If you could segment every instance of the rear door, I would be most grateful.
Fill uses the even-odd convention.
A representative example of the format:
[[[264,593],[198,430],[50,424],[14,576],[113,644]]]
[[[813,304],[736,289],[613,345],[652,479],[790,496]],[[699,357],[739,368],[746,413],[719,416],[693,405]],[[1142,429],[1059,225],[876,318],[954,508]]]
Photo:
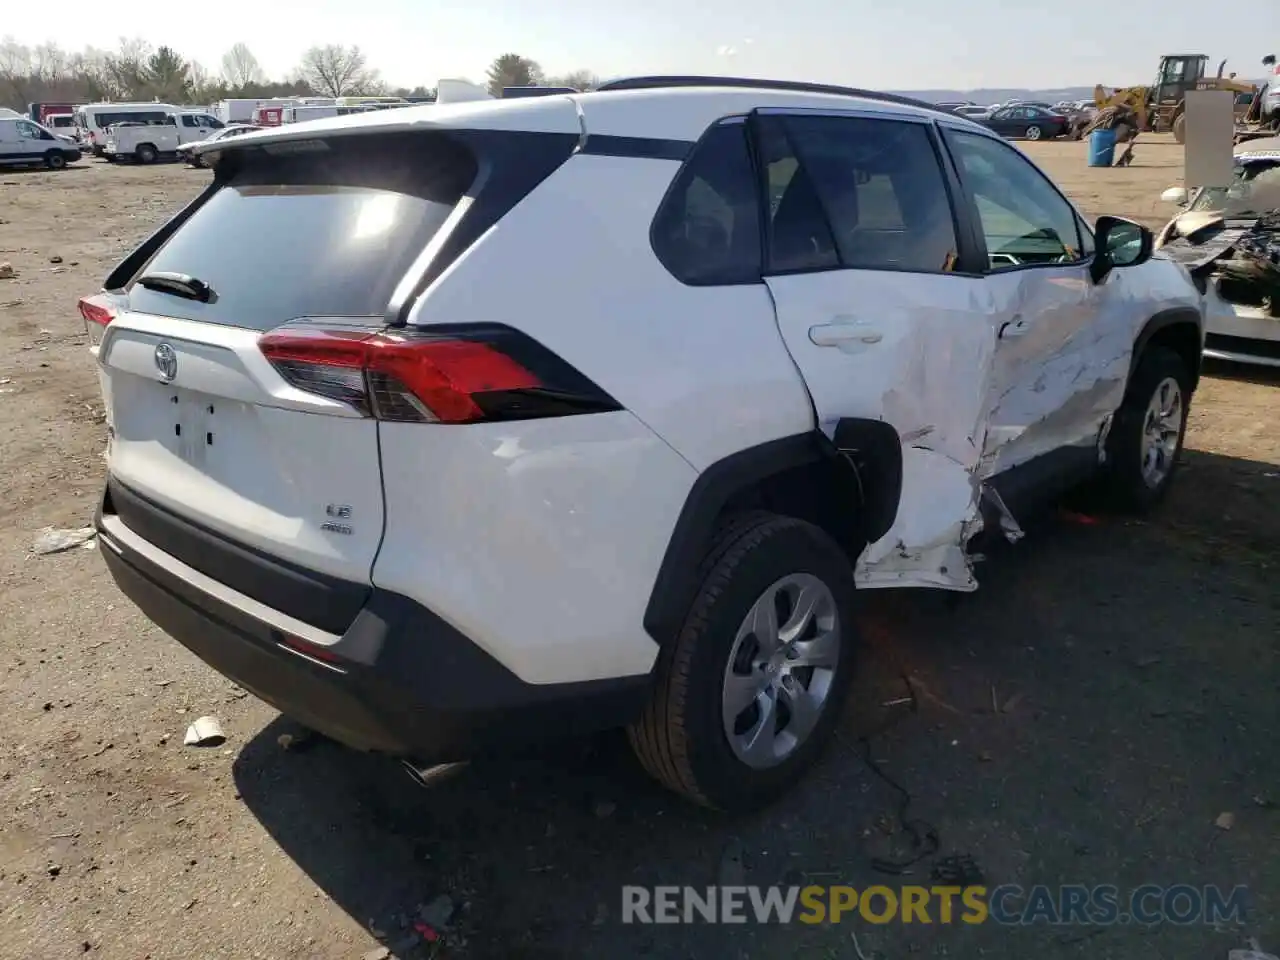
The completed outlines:
[[[904,457],[901,503],[894,526],[861,556],[855,571],[863,586],[928,586],[968,591],[976,586],[963,553],[964,541],[979,528],[977,472],[986,428],[986,402],[994,345],[992,328],[983,315],[983,280],[966,272],[968,252],[950,202],[952,185],[932,123],[911,115],[842,113],[830,114],[760,112],[755,127],[769,195],[767,278],[782,335],[808,386],[822,430],[832,436],[842,417],[887,421],[900,436]]]
[[[112,481],[133,496],[219,538],[307,570],[366,584],[382,533],[383,515],[377,422],[343,398],[347,387],[364,389],[363,371],[351,367],[291,364],[287,356],[269,362],[258,341],[263,334],[285,324],[347,330],[354,339],[381,328],[393,292],[471,184],[476,171],[470,153],[435,134],[382,134],[244,149],[222,187],[212,194],[115,295],[116,314],[106,325],[98,355],[112,438],[108,465]],[[207,559],[189,538],[173,547],[180,560],[204,572]]]

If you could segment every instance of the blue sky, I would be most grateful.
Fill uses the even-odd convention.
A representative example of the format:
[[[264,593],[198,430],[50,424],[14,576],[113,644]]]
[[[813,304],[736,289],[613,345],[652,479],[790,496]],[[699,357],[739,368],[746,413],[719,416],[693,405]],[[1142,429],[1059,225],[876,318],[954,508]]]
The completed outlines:
[[[552,73],[585,67],[605,76],[645,73],[718,73],[800,79],[892,89],[1031,87],[1151,82],[1160,53],[1201,52],[1252,79],[1262,75],[1261,56],[1280,52],[1280,0],[1215,6],[1200,0],[1121,0],[1098,7],[1040,0],[915,0],[873,4],[864,0],[592,0],[555,0],[538,4],[513,0],[462,0],[450,5],[424,0],[380,0],[362,5],[341,0],[220,0],[217,4],[135,0],[126,4],[81,0],[61,3],[54,17],[42,4],[18,0],[7,5],[0,31],[28,45],[52,39],[67,48],[112,47],[122,34],[139,35],[154,44],[167,43],[216,72],[224,50],[239,40],[247,43],[271,75],[287,74],[310,45],[334,42],[360,45],[391,84],[432,85],[440,76],[482,79],[488,62],[505,51],[532,57]],[[1235,19],[1211,14],[1215,9],[1235,11]]]

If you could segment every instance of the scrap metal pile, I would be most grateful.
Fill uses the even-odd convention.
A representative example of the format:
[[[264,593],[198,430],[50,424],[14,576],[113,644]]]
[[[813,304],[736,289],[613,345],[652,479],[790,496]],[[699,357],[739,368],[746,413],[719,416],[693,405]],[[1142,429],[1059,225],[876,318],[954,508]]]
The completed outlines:
[[[1270,309],[1273,315],[1280,315],[1280,210],[1260,218],[1253,227],[1236,242],[1233,257],[1219,263],[1219,272],[1223,279],[1254,290]]]
[[[1280,210],[1261,217],[1246,219],[1225,219],[1220,215],[1187,214],[1171,222],[1160,235],[1157,245],[1168,256],[1182,263],[1202,286],[1212,279],[1219,296],[1231,303],[1260,309],[1267,316],[1280,318]]]

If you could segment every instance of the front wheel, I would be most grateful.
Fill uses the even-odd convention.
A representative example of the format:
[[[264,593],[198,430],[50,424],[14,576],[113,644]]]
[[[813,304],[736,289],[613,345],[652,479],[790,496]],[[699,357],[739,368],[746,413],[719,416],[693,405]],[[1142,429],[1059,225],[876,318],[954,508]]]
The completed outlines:
[[[51,170],[61,170],[67,166],[66,158],[59,152],[55,151],[51,151],[45,155],[45,165]]]
[[[1185,363],[1177,353],[1165,347],[1153,347],[1145,351],[1130,381],[1123,404],[1117,413],[1108,436],[1106,482],[1113,499],[1121,507],[1140,513],[1153,508],[1165,497],[1175,476],[1184,441],[1191,394],[1191,376]]]
[[[1185,143],[1185,114],[1179,114],[1175,119],[1172,126],[1172,132],[1177,143],[1181,144]]]
[[[723,526],[703,562],[701,587],[679,634],[660,651],[655,691],[641,718],[629,729],[629,740],[645,769],[664,785],[702,805],[721,810],[747,810],[762,805],[789,788],[816,759],[833,732],[852,675],[856,645],[853,571],[842,549],[819,528],[797,519],[764,513],[743,514]]]
[[[1041,127],[1037,126],[1032,126],[1027,129],[1025,135],[1026,139],[1036,141],[1041,139],[1043,132]]]

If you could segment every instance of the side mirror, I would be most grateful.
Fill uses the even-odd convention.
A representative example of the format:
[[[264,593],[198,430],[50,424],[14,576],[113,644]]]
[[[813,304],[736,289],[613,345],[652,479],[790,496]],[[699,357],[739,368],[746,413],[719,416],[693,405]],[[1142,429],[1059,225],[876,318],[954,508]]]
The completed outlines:
[[[1162,193],[1161,200],[1166,203],[1170,203],[1179,206],[1185,206],[1188,202],[1188,192],[1185,187],[1171,187]]]
[[[1103,282],[1113,269],[1136,266],[1150,260],[1154,249],[1154,236],[1149,229],[1133,221],[1117,217],[1103,216],[1098,219],[1095,230],[1096,251],[1090,270],[1092,281],[1097,284]]]

